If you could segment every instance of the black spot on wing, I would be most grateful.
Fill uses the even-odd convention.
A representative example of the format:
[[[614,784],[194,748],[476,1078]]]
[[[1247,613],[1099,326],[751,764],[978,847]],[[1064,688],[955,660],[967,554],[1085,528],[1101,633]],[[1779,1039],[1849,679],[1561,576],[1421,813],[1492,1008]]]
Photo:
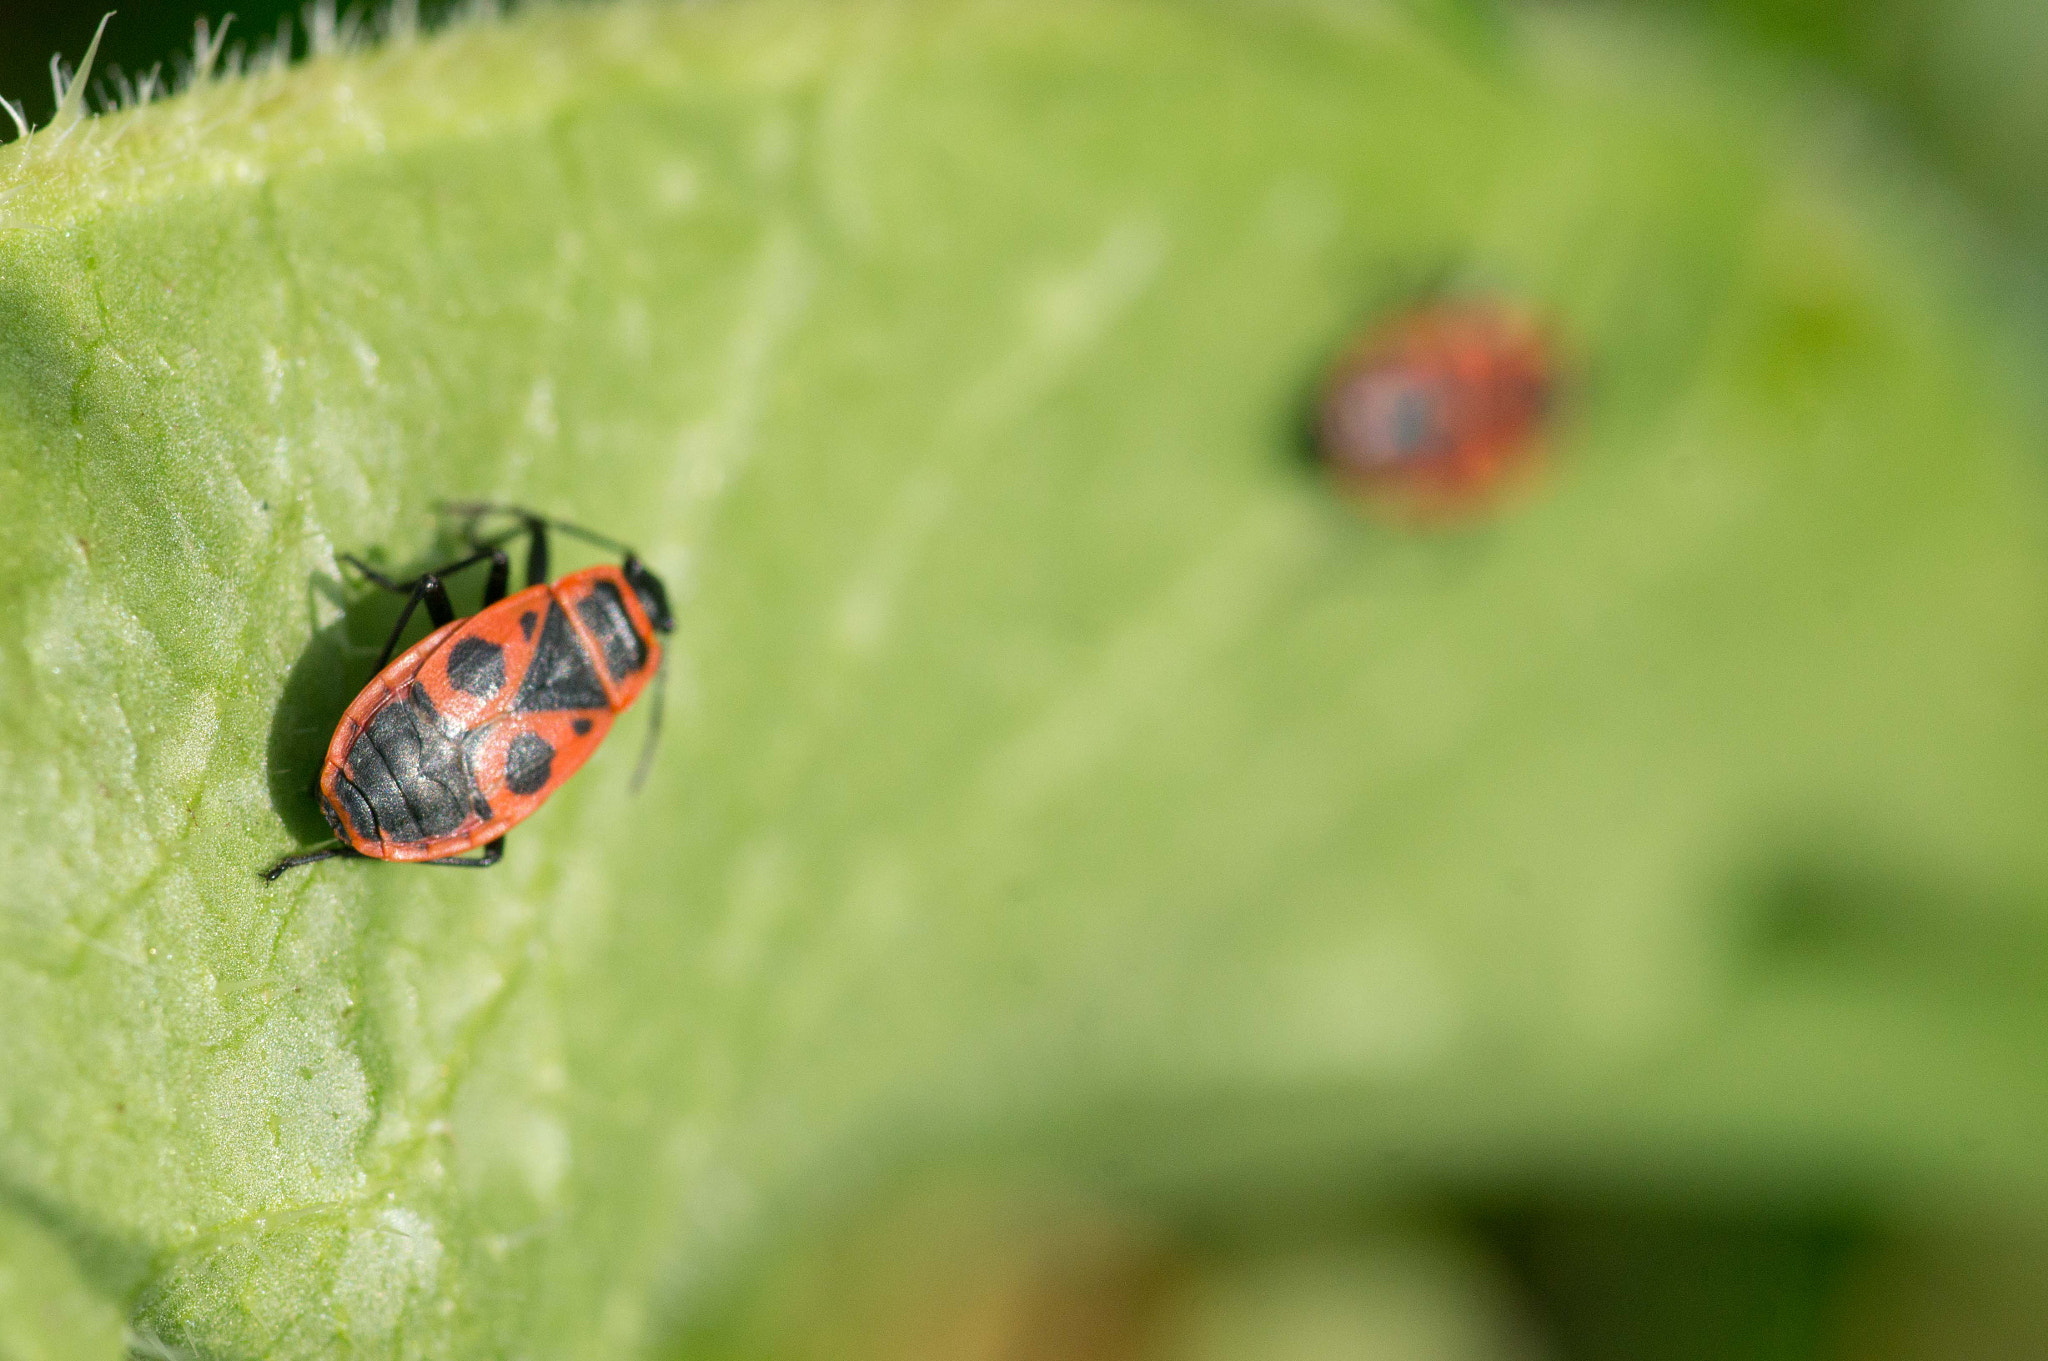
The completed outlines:
[[[531,661],[511,708],[526,712],[608,708],[608,699],[590,659],[559,603],[551,603]]]
[[[351,747],[345,764],[347,775],[381,836],[398,843],[417,842],[455,832],[469,816],[473,782],[458,742],[443,729],[437,713],[421,686],[414,684],[402,702],[389,702],[377,710]]]
[[[619,591],[611,582],[600,580],[577,605],[578,615],[602,648],[607,668],[614,680],[619,680],[645,666],[648,654],[645,642],[634,630]]]
[[[520,620],[520,625],[524,639],[531,641],[538,619],[538,614],[534,611],[529,610],[522,613]]]
[[[446,665],[448,678],[454,688],[467,694],[486,699],[496,694],[505,684],[506,678],[503,649],[497,644],[481,638],[467,637],[458,640],[447,650]]]
[[[546,785],[550,777],[554,747],[532,732],[521,732],[508,746],[505,767],[505,783],[514,794],[525,795],[537,792]]]
[[[579,718],[572,721],[573,730],[577,736],[587,735],[591,730],[593,726],[592,720],[585,718]]]

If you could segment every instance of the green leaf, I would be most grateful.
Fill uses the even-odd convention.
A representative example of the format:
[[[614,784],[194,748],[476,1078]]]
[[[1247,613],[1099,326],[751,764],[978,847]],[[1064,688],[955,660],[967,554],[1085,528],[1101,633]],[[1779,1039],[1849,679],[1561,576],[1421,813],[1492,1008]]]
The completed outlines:
[[[1391,1156],[1405,1185],[1612,1184],[2040,1204],[2043,760],[2041,427],[2023,395],[2029,360],[1906,171],[1861,162],[1792,119],[1776,91],[1588,20],[1545,19],[1476,43],[1372,3],[763,3],[538,12],[230,80],[0,150],[0,1036],[0,1183],[7,1271],[76,1273],[144,1347],[210,1356],[620,1356],[690,1334],[771,1254],[886,1178],[944,1159],[1053,1169],[1172,1204],[1227,1206],[1272,1187],[1345,1187]],[[646,792],[626,788],[642,715],[480,875],[337,862],[264,886],[259,870],[322,831],[305,786],[393,615],[336,570],[345,551],[407,569],[437,560],[429,505],[459,495],[516,498],[637,543],[677,595],[668,727]],[[1521,496],[1462,526],[1404,525],[1337,498],[1301,457],[1302,398],[1349,333],[1414,278],[1441,268],[1552,317],[1570,373],[1546,468]]]
[[[12,1361],[41,1361],[78,1356],[113,1357],[120,1352],[123,1339],[121,1313],[83,1278],[72,1248],[31,1212],[0,1208],[0,1355]]]
[[[1915,151],[1940,169],[2037,262],[2048,245],[2048,193],[2037,170],[2048,147],[2048,99],[2034,75],[2048,58],[2048,12],[2027,0],[1806,0],[1790,5],[1771,0],[1655,0],[1649,7],[1696,11],[1780,56],[1809,60],[1871,100],[1883,122],[1909,135]]]

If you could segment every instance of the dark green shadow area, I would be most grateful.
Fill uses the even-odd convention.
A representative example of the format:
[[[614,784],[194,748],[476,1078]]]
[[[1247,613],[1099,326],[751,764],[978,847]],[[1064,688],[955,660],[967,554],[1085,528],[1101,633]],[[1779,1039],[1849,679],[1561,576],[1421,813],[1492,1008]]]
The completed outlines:
[[[1864,1249],[1868,1234],[1857,1216],[1847,1213],[1800,1218],[1745,1215],[1734,1210],[1618,1205],[1602,1206],[1536,1206],[1483,1217],[1482,1224],[1559,1354],[1568,1361],[1802,1361],[1828,1355],[1839,1288]]]

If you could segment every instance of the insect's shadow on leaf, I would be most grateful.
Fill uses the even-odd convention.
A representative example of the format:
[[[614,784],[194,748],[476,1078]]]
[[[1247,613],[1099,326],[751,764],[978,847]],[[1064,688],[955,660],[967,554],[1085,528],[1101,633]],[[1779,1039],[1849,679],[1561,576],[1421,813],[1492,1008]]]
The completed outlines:
[[[329,743],[344,711],[373,675],[375,663],[406,598],[372,585],[317,571],[308,577],[305,603],[315,627],[306,648],[288,671],[268,738],[267,765],[271,805],[292,836],[304,846],[332,839],[333,834],[318,808],[316,786]],[[375,552],[364,554],[367,561],[403,580],[463,555],[459,540],[444,539],[400,568],[385,567]],[[485,573],[475,570],[462,574],[450,588],[458,615],[474,611]],[[431,627],[424,608],[416,610],[401,648],[423,636]],[[318,626],[320,600],[342,611],[340,617]]]
[[[314,788],[328,741],[352,693],[347,687],[351,641],[350,618],[346,614],[316,632],[288,673],[268,738],[267,765],[272,806],[296,840],[308,843],[332,836],[314,798]],[[309,596],[339,601],[341,585],[332,577],[317,572],[308,579]]]

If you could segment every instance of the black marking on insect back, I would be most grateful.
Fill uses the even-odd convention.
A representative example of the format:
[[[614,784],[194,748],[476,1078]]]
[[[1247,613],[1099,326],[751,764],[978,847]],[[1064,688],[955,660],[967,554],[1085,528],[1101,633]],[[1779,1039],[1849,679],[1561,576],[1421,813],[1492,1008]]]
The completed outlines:
[[[359,821],[358,834],[368,825],[369,811],[345,776],[337,772],[334,784],[338,786],[334,793],[346,806],[350,821]],[[350,833],[341,811],[337,810],[335,800],[323,789],[318,798],[319,809],[327,823],[337,836],[347,839]]]
[[[400,843],[420,842],[454,833],[469,816],[473,781],[458,741],[444,730],[436,711],[420,685],[410,685],[404,702],[389,702],[378,709],[351,746],[346,761],[347,774],[382,839]]]
[[[610,703],[591,661],[560,603],[550,603],[532,659],[511,708],[526,712],[604,708]]]
[[[577,605],[577,614],[600,644],[608,671],[614,680],[620,680],[646,666],[648,653],[645,641],[634,631],[620,592],[611,582],[599,580]]]
[[[530,610],[522,613],[520,620],[520,625],[524,639],[530,641],[533,636],[534,630],[538,622],[538,613]]]
[[[384,834],[377,820],[374,808],[370,805],[361,789],[345,770],[337,773],[337,785],[343,801],[343,805],[352,820],[358,839],[381,840]]]
[[[484,699],[494,696],[505,684],[506,673],[502,646],[487,640],[472,637],[459,639],[447,652],[446,669],[450,683],[459,691]]]
[[[416,681],[407,686],[404,697],[407,706],[414,711],[422,722],[452,741],[459,739],[465,733],[461,725],[445,718],[434,704],[426,688]]]
[[[505,783],[514,794],[525,795],[537,792],[546,785],[550,777],[554,747],[532,732],[522,732],[516,736],[508,747],[505,764]]]
[[[572,721],[572,728],[576,735],[581,736],[587,735],[591,730],[593,726],[592,720],[585,718],[579,718]]]

